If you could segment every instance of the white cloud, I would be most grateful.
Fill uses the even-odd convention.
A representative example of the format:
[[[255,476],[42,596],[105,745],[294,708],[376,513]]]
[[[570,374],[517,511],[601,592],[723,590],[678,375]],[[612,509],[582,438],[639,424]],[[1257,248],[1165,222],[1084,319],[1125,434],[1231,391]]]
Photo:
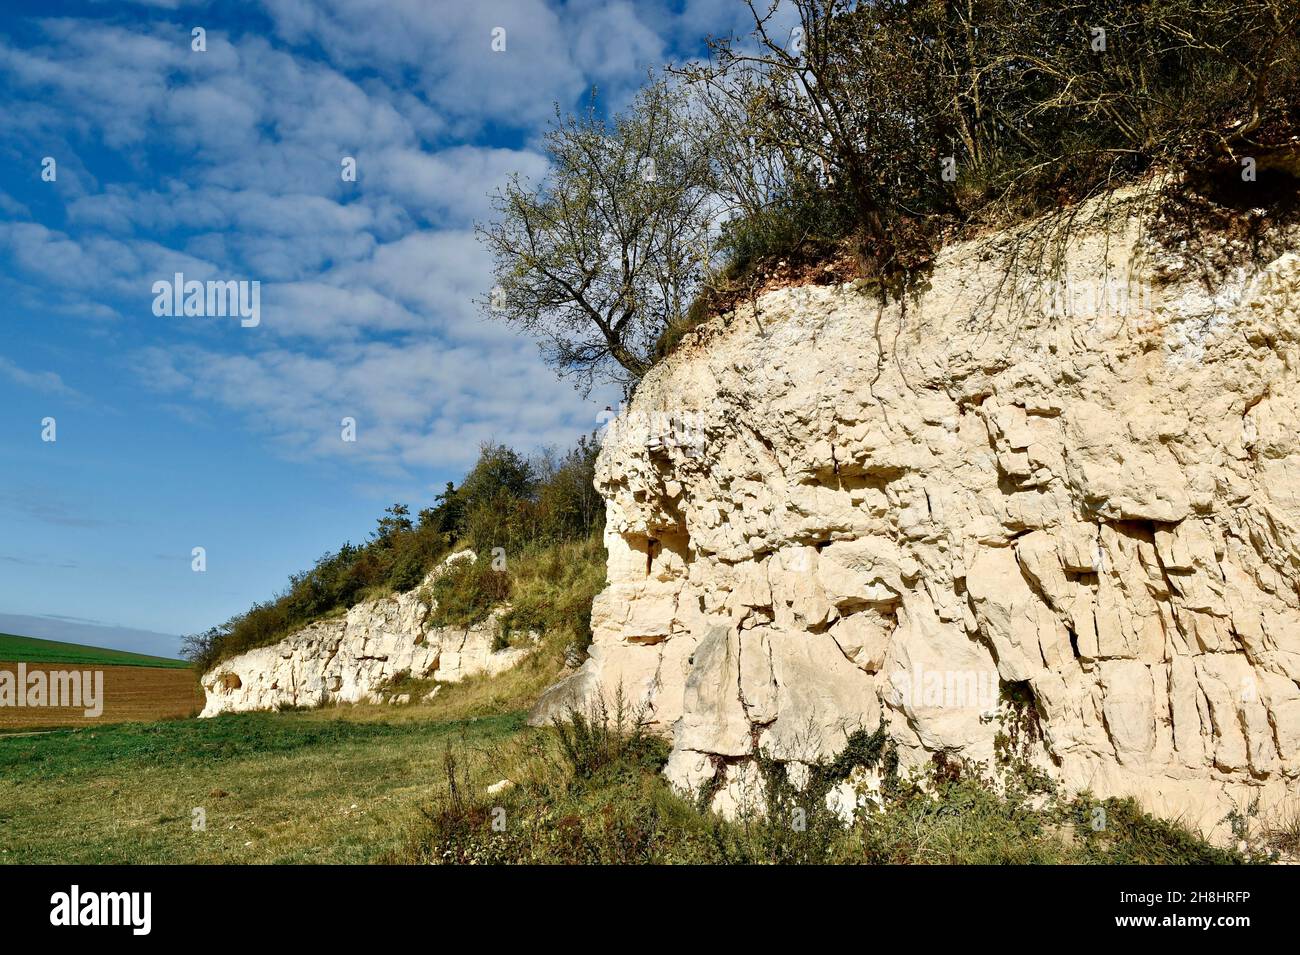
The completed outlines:
[[[584,88],[585,80],[572,58],[574,23],[562,20],[541,0],[468,4],[455,0],[387,0],[383,3],[359,3],[346,0],[267,0],[278,36],[291,44],[319,43],[334,64],[346,69],[373,68],[395,85],[413,84],[424,99],[463,133],[490,122],[524,129],[545,120],[554,101],[569,104]],[[492,51],[492,30],[499,27],[506,29],[506,51]]]
[[[112,332],[131,343],[135,371],[189,422],[220,421],[230,412],[285,454],[351,456],[388,473],[469,463],[481,440],[501,440],[525,448],[568,441],[595,425],[594,411],[613,399],[602,393],[585,402],[543,365],[534,342],[483,316],[475,302],[491,287],[491,262],[470,228],[490,215],[489,194],[516,172],[535,182],[546,173],[546,159],[535,150],[500,144],[534,143],[557,102],[567,109],[595,82],[608,102],[620,102],[681,39],[682,29],[707,7],[578,0],[557,8],[539,0],[466,4],[449,0],[266,0],[272,36],[208,29],[208,53],[191,52],[188,21],[122,26],[115,20],[42,19],[43,42],[24,49],[0,38],[0,82],[14,95],[0,119],[0,149],[25,161],[47,141],[58,151],[64,223],[0,222],[0,251],[15,267],[2,291],[49,309],[125,319]],[[262,325],[254,331],[194,321],[156,320],[149,311],[152,282],[178,271],[190,278],[242,278],[262,280]],[[360,441],[349,447],[338,440],[338,420],[347,413],[358,418]],[[340,159],[356,157],[358,182],[342,181]],[[491,30],[506,28],[506,53],[491,51]],[[129,168],[103,173],[105,150]]]
[[[513,173],[535,182],[545,175],[548,165],[545,157],[534,151],[470,146],[459,146],[435,152],[430,152],[404,147],[385,149],[370,157],[364,168],[367,189],[380,190],[405,202],[407,206],[450,225],[463,225],[486,219],[491,212],[490,197],[495,190],[504,186]]]
[[[130,238],[124,239],[94,235],[79,240],[34,222],[0,223],[0,251],[6,251],[20,270],[57,288],[64,287],[104,296],[107,292],[147,304],[152,301],[151,286],[155,280],[183,271],[189,277],[204,279],[217,275],[216,266],[210,262],[167,247],[151,240]]]
[[[0,354],[0,374],[21,386],[45,393],[66,397],[81,397],[76,391],[64,383],[60,375],[49,371],[27,371]]]
[[[129,147],[146,139],[152,119],[166,103],[169,73],[183,68],[189,45],[178,36],[170,41],[159,27],[149,31],[137,31],[101,24],[89,24],[73,19],[48,19],[41,22],[53,46],[28,50],[0,41],[0,68],[35,95],[77,102],[76,117],[93,124],[108,146],[115,148]]]
[[[637,7],[623,0],[615,2],[591,2],[569,8],[568,13],[581,28],[573,35],[574,56],[579,69],[602,85],[611,84],[617,87],[639,84],[644,80],[646,69],[660,67],[667,58],[665,38],[639,17]]]
[[[0,211],[11,218],[30,218],[30,211],[26,205],[20,202],[2,190],[0,190]]]
[[[346,288],[320,281],[275,284],[266,290],[263,303],[263,328],[278,335],[333,340],[356,337],[364,331],[386,331],[411,330],[429,327],[429,318],[414,313],[370,288]]]
[[[490,256],[469,230],[428,230],[409,234],[394,242],[379,246],[368,259],[340,264],[330,274],[330,278],[347,287],[369,286],[416,313],[428,316],[432,325],[445,335],[458,340],[471,339],[501,341],[500,325],[485,329],[474,299],[484,297],[491,287]]]
[[[289,456],[355,457],[380,467],[399,470],[463,466],[471,462],[481,441],[492,439],[526,449],[552,444],[567,444],[596,426],[595,412],[610,399],[602,394],[585,401],[574,392],[557,386],[528,343],[518,340],[485,356],[481,350],[423,340],[357,343],[334,347],[318,357],[278,348],[236,356],[194,346],[143,349],[136,357],[138,376],[162,393],[185,393],[196,404],[228,408],[271,438]],[[345,415],[357,419],[357,443],[342,442],[339,423]]]

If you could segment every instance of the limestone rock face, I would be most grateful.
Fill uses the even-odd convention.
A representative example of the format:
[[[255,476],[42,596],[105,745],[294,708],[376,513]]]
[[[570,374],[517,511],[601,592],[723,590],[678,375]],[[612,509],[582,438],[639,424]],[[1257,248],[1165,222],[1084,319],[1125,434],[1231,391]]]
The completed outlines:
[[[853,728],[887,722],[907,764],[918,765],[937,753],[989,760],[998,726],[985,718],[1009,689],[1027,698],[1042,729],[1039,762],[1070,789],[1137,796],[1148,808],[1214,830],[1227,812],[1296,795],[1300,762],[1300,256],[1293,252],[1206,278],[1192,262],[1147,243],[1120,195],[1109,233],[1084,230],[1067,245],[1065,276],[1005,269],[1014,235],[947,248],[920,290],[900,304],[848,285],[783,288],[712,322],[645,378],[631,404],[607,429],[596,482],[607,501],[608,588],[594,602],[592,654],[581,670],[546,694],[533,719],[622,690],[674,744],[667,774],[685,789],[725,773],[715,806],[734,801],[757,747],[791,762],[833,752]]]
[[[528,646],[494,650],[498,613],[479,625],[465,629],[429,627],[425,622],[432,608],[425,588],[451,561],[475,558],[472,551],[462,551],[449,556],[419,587],[404,593],[355,605],[343,616],[312,623],[274,645],[257,648],[222,662],[201,678],[207,699],[202,718],[237,711],[274,709],[281,706],[316,706],[336,702],[350,703],[378,701],[378,689],[393,676],[404,671],[413,678],[453,683],[478,674],[494,675],[512,667],[531,651]]]

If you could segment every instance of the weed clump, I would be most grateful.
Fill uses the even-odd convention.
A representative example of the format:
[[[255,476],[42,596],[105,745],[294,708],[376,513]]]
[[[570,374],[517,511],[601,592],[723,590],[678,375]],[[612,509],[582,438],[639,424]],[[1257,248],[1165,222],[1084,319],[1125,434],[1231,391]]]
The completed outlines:
[[[904,773],[886,725],[849,732],[842,749],[832,756],[783,763],[760,749],[755,759],[760,795],[725,818],[709,808],[739,765],[716,760],[714,778],[692,794],[673,789],[661,772],[668,755],[666,742],[646,733],[643,716],[619,697],[611,704],[570,711],[549,734],[535,738],[527,754],[502,762],[499,754],[488,754],[476,768],[453,760],[435,798],[389,862],[576,864],[925,864],[1104,863],[1221,864],[1263,860],[1266,856],[1217,847],[1185,825],[1148,816],[1131,800],[1097,800],[1087,793],[1072,797],[1024,780],[1025,764],[1000,759],[991,768],[941,755],[926,765]],[[485,783],[505,775],[517,784],[490,796]],[[831,793],[848,789],[856,811],[847,814]]]

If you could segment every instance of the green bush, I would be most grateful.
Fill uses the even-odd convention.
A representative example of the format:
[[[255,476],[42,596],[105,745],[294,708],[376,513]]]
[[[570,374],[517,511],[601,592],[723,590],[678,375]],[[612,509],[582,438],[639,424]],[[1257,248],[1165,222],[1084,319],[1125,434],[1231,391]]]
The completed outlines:
[[[850,233],[854,227],[851,211],[832,190],[805,184],[792,194],[782,194],[751,214],[730,219],[723,226],[718,244],[728,266],[727,276],[740,276],[752,271],[759,265],[770,263],[779,258],[810,259],[823,258],[836,247],[836,240]]]
[[[644,714],[631,708],[620,689],[611,708],[603,699],[593,703],[586,712],[571,707],[565,718],[557,718],[554,723],[559,746],[575,779],[589,780],[608,773],[616,774],[654,772],[662,769],[668,759],[668,746],[663,739],[646,734],[642,718]]]
[[[511,591],[511,579],[506,571],[493,569],[491,561],[481,557],[475,560],[461,559],[452,563],[436,577],[431,586],[435,606],[429,620],[434,626],[464,628],[483,622],[495,606],[509,599]]]
[[[1127,865],[1176,864],[1220,865],[1264,860],[1260,858],[1243,859],[1240,853],[1207,844],[1181,825],[1146,814],[1132,798],[1098,800],[1085,792],[1063,808],[1063,814],[1073,826],[1082,853],[1088,861]]]

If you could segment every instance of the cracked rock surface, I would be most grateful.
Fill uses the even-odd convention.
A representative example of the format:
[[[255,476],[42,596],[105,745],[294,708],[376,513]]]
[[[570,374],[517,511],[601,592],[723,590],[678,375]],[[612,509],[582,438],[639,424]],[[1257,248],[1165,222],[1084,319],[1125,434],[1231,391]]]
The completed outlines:
[[[1293,251],[1212,275],[1143,239],[1121,196],[1120,226],[1076,235],[1063,256],[1071,289],[1139,287],[1143,294],[1062,311],[1005,290],[1043,290],[1045,274],[1006,279],[1007,234],[945,249],[923,288],[900,305],[847,285],[783,288],[712,322],[651,372],[606,435],[596,483],[607,501],[608,588],[594,602],[591,656],[579,671],[547,692],[532,715],[535,722],[621,689],[674,745],[667,772],[675,784],[692,790],[723,774],[714,805],[733,806],[758,748],[792,762],[834,752],[854,728],[886,720],[906,764],[920,765],[937,752],[990,761],[998,726],[984,717],[1008,688],[1027,694],[1043,733],[1037,760],[1069,789],[1137,797],[1147,808],[1215,831],[1228,811],[1296,798],[1300,758],[1300,256]]]

